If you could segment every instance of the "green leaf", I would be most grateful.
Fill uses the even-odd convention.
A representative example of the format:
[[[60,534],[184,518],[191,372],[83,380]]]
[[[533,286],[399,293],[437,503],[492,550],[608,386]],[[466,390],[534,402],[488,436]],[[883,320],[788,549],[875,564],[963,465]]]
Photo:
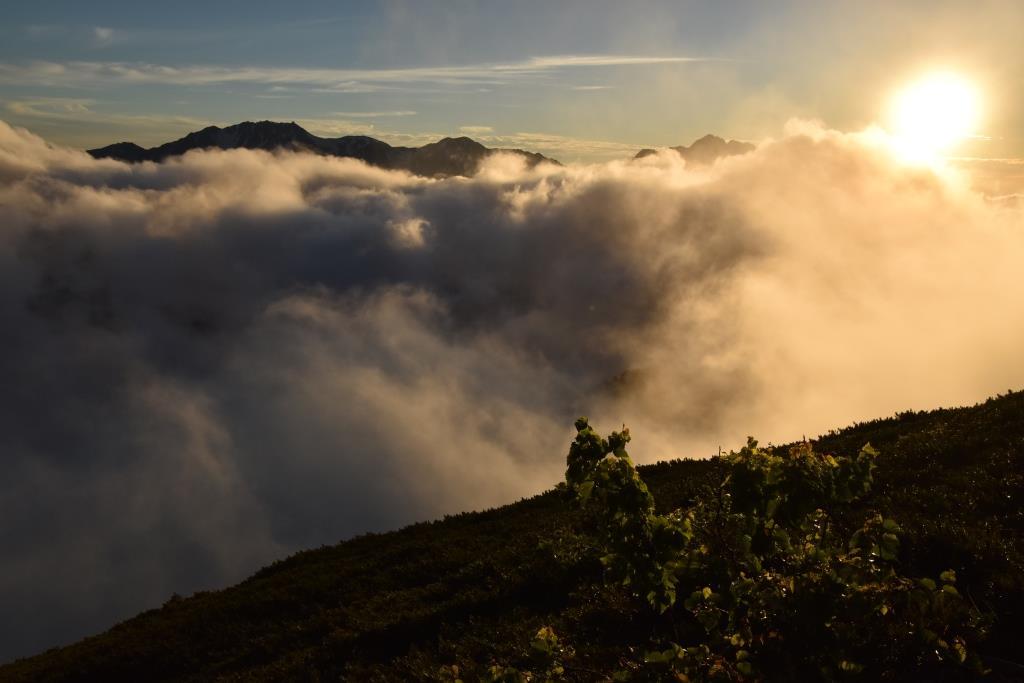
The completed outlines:
[[[677,653],[675,649],[668,649],[663,651],[650,651],[645,653],[644,659],[645,663],[666,664],[676,659]]]

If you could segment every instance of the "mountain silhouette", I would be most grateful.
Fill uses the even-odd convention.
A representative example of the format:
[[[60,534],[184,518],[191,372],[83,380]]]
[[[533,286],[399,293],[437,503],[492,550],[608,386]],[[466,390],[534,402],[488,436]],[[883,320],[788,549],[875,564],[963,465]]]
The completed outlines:
[[[130,142],[121,142],[88,151],[94,158],[111,158],[132,163],[147,161],[160,162],[196,149],[243,149],[303,151],[328,156],[356,158],[376,167],[408,171],[425,177],[472,176],[485,158],[498,153],[514,154],[523,158],[530,167],[542,162],[560,164],[540,154],[517,149],[491,149],[467,137],[447,138],[419,147],[393,146],[369,136],[345,136],[337,138],[323,138],[310,133],[294,122],[286,123],[266,121],[246,122],[222,128],[213,125],[179,139],[148,149]]]
[[[734,140],[726,140],[720,137],[709,134],[696,140],[689,146],[679,146],[667,148],[675,151],[690,164],[709,165],[719,158],[744,154],[755,149],[755,144]],[[643,158],[657,153],[657,149],[643,149],[635,155],[635,159]]]

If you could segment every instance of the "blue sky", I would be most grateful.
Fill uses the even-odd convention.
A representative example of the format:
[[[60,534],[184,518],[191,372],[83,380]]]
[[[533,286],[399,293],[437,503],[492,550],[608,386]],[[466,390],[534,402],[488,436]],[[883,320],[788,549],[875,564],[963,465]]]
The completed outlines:
[[[463,2],[222,2],[218,3],[62,2],[8,3],[0,31],[0,118],[28,128],[57,143],[88,147],[125,139],[152,145],[211,123],[221,125],[248,119],[296,120],[318,134],[368,133],[392,142],[418,144],[444,135],[467,134],[487,142],[537,149],[568,160],[621,157],[641,146],[682,144],[708,132],[749,140],[778,134],[789,117],[819,118],[841,130],[857,129],[877,120],[888,93],[916,72],[936,66],[955,68],[975,77],[990,97],[983,135],[993,138],[969,151],[980,156],[1022,155],[1020,128],[1024,56],[1013,33],[1024,21],[1024,4],[1015,1],[943,2],[646,2],[565,1]]]

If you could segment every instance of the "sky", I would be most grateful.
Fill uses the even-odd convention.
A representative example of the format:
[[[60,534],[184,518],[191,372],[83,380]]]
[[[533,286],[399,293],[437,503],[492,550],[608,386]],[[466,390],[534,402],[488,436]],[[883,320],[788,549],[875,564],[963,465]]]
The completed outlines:
[[[878,120],[890,91],[923,70],[942,67],[967,73],[984,88],[986,114],[979,137],[960,151],[966,156],[1024,157],[1024,62],[1014,30],[1024,22],[1024,6],[1014,0],[904,2],[779,0],[771,2],[608,2],[604,0],[517,3],[463,0],[448,2],[88,2],[5,3],[0,38],[0,118],[60,144],[88,148],[126,139],[152,146],[209,124],[227,125],[244,120],[296,120],[318,135],[370,134],[393,143],[419,144],[448,135],[469,135],[491,145],[524,147],[567,161],[621,158],[642,147],[686,144],[707,132],[750,141],[779,135],[790,117],[819,119],[837,130],[858,130]]]
[[[748,435],[779,444],[899,411],[969,404],[1024,385],[1024,311],[1019,268],[1024,259],[1024,53],[1017,34],[1024,21],[1021,2],[589,2],[184,3],[80,2],[6,3],[0,24],[0,388],[0,662],[71,642],[183,594],[230,585],[290,553],[451,513],[497,506],[546,490],[562,478],[574,419],[585,413],[601,432],[629,425],[636,462],[707,455],[743,445]],[[157,164],[95,159],[81,150],[125,139],[152,146],[208,124],[225,125],[248,119],[295,120],[319,135],[362,133],[409,145],[463,133],[495,146],[527,148],[567,162],[527,167],[518,155],[493,155],[473,177],[426,178],[346,159],[285,151],[199,150]],[[888,102],[925,74],[956,72],[978,93],[979,115],[966,131],[954,97],[910,97],[902,132],[885,129]],[[638,148],[685,144],[708,132],[758,143],[745,153],[697,165],[668,150],[633,160]],[[964,139],[951,147],[930,147],[954,134]]]

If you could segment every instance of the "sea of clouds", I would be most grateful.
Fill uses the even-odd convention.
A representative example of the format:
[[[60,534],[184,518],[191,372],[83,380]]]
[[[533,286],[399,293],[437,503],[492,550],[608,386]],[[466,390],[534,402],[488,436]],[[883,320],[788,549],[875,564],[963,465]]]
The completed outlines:
[[[706,455],[740,445],[748,434],[779,443],[899,410],[973,402],[1024,383],[1023,209],[973,191],[963,173],[903,165],[870,135],[848,135],[801,123],[749,154],[690,169],[672,153],[631,162],[526,169],[514,157],[493,158],[475,178],[428,179],[372,168],[353,160],[239,150],[197,152],[160,164],[128,165],[49,145],[29,132],[0,123],[0,548],[0,661],[81,637],[181,593],[224,586],[295,550],[458,511],[494,506],[542,491],[561,479],[573,418],[588,413],[603,432],[629,424],[637,461]]]

